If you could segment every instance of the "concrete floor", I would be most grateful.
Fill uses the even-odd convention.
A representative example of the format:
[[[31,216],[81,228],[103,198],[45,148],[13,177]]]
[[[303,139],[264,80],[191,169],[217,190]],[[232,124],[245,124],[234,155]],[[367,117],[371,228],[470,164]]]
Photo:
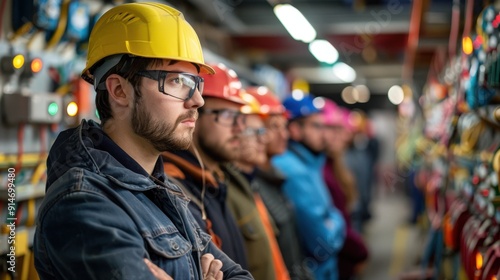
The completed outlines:
[[[371,256],[363,275],[360,279],[365,280],[386,280],[399,279],[401,274],[415,270],[418,266],[418,261],[425,247],[426,237],[421,226],[413,225],[408,224],[411,210],[411,205],[407,196],[401,191],[379,189],[373,199],[372,209],[373,217],[366,225],[364,235],[370,251]]]

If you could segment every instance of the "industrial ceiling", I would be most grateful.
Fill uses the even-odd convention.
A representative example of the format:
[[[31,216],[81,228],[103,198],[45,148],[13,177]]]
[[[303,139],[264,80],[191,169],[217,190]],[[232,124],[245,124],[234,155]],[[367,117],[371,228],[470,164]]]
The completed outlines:
[[[391,86],[411,82],[417,90],[422,88],[431,67],[436,67],[436,60],[445,61],[449,55],[450,45],[459,46],[459,42],[450,40],[453,0],[443,0],[303,0],[283,1],[273,0],[189,0],[185,1],[168,1],[181,9],[199,32],[203,45],[212,52],[233,62],[240,75],[251,77],[251,71],[245,71],[257,63],[268,64],[283,72],[290,79],[302,78],[310,83],[310,92],[319,96],[326,96],[338,100],[341,92],[348,84],[331,79],[326,65],[318,62],[308,49],[308,44],[293,39],[273,13],[273,5],[287,3],[297,7],[317,31],[317,38],[326,39],[340,52],[339,60],[351,66],[356,72],[356,80],[351,83],[367,85],[372,94],[371,101],[365,107],[385,106],[387,91]],[[459,9],[459,29],[463,26],[465,1],[455,1]],[[478,14],[481,3],[475,3],[474,14]]]

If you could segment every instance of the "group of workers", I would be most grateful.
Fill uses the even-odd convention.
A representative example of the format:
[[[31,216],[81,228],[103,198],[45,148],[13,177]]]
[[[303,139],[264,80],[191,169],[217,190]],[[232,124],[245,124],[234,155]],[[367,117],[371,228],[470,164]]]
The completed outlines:
[[[285,279],[356,279],[369,257],[361,234],[351,226],[351,213],[356,203],[355,177],[342,158],[352,137],[347,127],[347,112],[328,99],[321,109],[309,94],[300,99],[287,98],[282,102],[266,87],[243,87],[236,73],[222,64],[205,64],[197,34],[179,11],[164,4],[143,2],[118,5],[104,14],[95,25],[90,36],[87,63],[81,76],[95,87],[100,124],[86,119],[77,127],[61,132],[53,144],[47,162],[48,171],[46,195],[38,213],[34,243],[35,265],[41,279],[253,279],[261,280]]]

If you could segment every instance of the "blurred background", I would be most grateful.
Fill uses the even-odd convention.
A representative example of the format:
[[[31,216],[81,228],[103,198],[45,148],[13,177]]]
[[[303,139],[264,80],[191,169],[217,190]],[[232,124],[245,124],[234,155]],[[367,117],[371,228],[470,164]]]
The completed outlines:
[[[244,85],[268,86],[282,99],[290,95],[312,95],[329,99],[350,111],[353,123],[378,142],[377,162],[374,168],[371,215],[366,221],[363,234],[370,251],[370,259],[361,278],[369,280],[405,279],[497,279],[500,263],[495,257],[500,251],[489,250],[497,239],[500,220],[498,180],[494,181],[499,168],[497,155],[500,114],[497,95],[499,69],[497,65],[499,6],[495,1],[475,0],[171,0],[160,1],[181,10],[198,33],[207,62],[225,64],[236,71]],[[45,191],[45,160],[52,142],[60,131],[78,125],[82,119],[98,119],[93,102],[96,92],[78,76],[85,65],[87,40],[93,24],[108,8],[121,3],[139,1],[83,0],[0,0],[0,210],[0,222],[6,221],[8,205],[7,187],[9,168],[16,169],[17,197],[16,206],[19,271],[15,279],[36,279],[31,266],[30,248],[36,212]],[[3,266],[6,260],[8,230],[3,224],[0,236],[0,279],[10,279]],[[460,246],[466,222],[471,217],[475,218],[482,231],[470,233],[474,245]],[[468,208],[466,219],[455,207]]]

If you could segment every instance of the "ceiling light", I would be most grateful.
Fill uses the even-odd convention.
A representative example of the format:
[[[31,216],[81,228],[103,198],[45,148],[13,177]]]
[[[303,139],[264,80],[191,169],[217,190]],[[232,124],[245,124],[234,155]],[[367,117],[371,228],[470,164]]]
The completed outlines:
[[[335,63],[338,60],[339,54],[338,52],[332,44],[326,40],[315,40],[309,44],[309,50],[318,61],[326,63],[331,64]]]
[[[369,101],[370,97],[370,93],[369,88],[365,85],[358,85],[354,87],[354,89],[357,93],[357,102],[361,103],[365,103]]]
[[[316,31],[299,10],[289,4],[279,4],[274,7],[274,12],[285,28],[295,40],[302,41],[306,43],[312,42],[316,37]]]
[[[347,104],[354,104],[356,103],[356,99],[353,96],[354,87],[350,86],[348,86],[342,90],[341,96],[343,101]]]
[[[395,85],[391,87],[388,92],[388,97],[391,103],[395,105],[398,105],[402,103],[404,99],[404,93],[403,89],[399,86],[397,85]]]
[[[349,83],[353,82],[356,78],[356,73],[354,69],[348,65],[342,62],[340,62],[335,64],[332,68],[334,75],[344,82]]]

